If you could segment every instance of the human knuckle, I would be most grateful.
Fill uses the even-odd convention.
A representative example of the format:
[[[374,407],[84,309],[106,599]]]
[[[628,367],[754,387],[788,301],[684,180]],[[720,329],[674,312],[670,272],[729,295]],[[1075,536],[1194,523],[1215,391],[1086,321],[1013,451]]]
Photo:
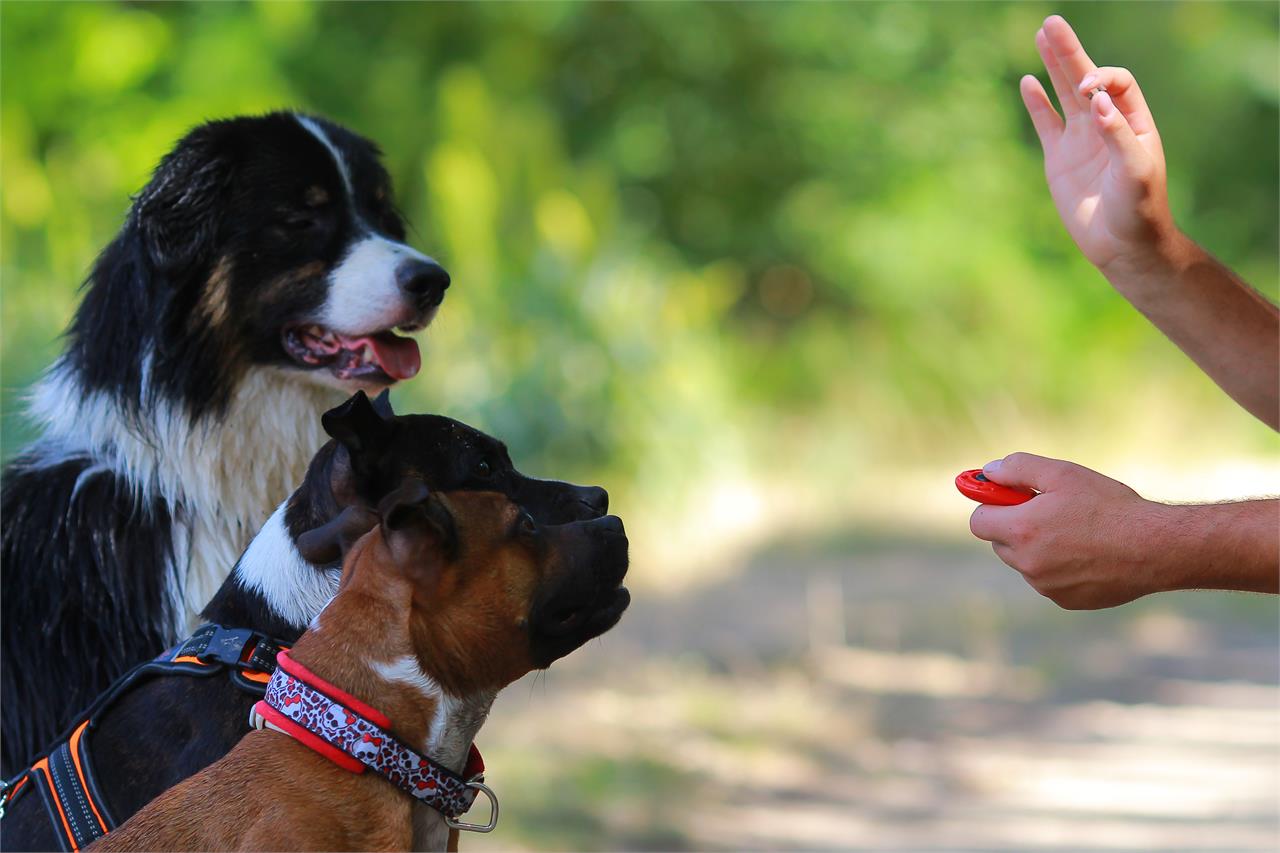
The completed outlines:
[[[1122,83],[1127,80],[1132,80],[1132,73],[1127,68],[1120,66],[1103,66],[1098,69],[1097,75],[1100,81],[1105,85]]]
[[[1036,528],[1034,522],[1024,518],[1020,518],[1010,523],[1008,530],[1009,539],[1015,543],[1024,544],[1031,542],[1035,538]]]

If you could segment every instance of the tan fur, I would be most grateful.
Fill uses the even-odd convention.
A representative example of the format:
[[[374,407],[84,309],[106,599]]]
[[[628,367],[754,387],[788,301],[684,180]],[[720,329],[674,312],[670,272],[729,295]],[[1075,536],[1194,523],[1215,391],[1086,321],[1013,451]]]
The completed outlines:
[[[438,702],[411,685],[379,676],[377,665],[411,654],[423,672],[441,685],[450,697],[481,697],[480,724],[496,691],[532,669],[528,633],[524,627],[538,583],[557,555],[538,555],[509,533],[517,508],[499,494],[462,492],[442,498],[454,519],[460,542],[456,559],[445,561],[433,532],[424,525],[389,531],[378,525],[356,542],[346,557],[340,591],[315,624],[295,645],[290,655],[300,664],[388,715],[394,735],[417,750],[427,742]],[[413,809],[426,809],[375,773],[351,774],[286,735],[266,730],[249,732],[226,757],[160,796],[116,830],[91,846],[90,850],[408,850],[413,842]],[[444,763],[461,773],[465,755]]]
[[[203,315],[214,330],[225,327],[230,311],[230,297],[231,259],[225,256],[218,260],[200,297],[193,323],[198,323],[198,317]]]
[[[295,288],[304,287],[312,280],[326,273],[326,265],[321,261],[313,261],[281,275],[267,283],[264,289],[262,298],[265,303],[286,298],[289,292]]]
[[[324,188],[318,185],[314,185],[307,188],[305,192],[304,199],[305,203],[311,207],[319,207],[325,204],[329,201],[329,195]]]

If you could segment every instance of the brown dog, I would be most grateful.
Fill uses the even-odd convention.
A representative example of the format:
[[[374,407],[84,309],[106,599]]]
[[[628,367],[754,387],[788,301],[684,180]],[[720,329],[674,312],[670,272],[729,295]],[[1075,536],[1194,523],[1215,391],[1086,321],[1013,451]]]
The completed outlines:
[[[90,850],[444,850],[451,837],[444,815],[410,796],[405,790],[459,786],[473,741],[499,689],[533,669],[542,668],[615,625],[630,599],[621,583],[626,571],[628,542],[616,516],[543,528],[501,494],[472,492],[429,494],[421,483],[412,480],[383,502],[378,515],[354,509],[299,542],[318,558],[348,551],[339,593],[292,649],[266,698],[294,717],[283,719],[275,707],[258,706],[274,730],[250,731],[227,757],[165,792]],[[361,748],[380,743],[382,731],[365,729],[336,757],[326,757],[323,744],[295,731],[294,718],[306,724],[317,700],[321,711],[350,721],[359,713],[379,726],[427,769],[417,776],[364,761],[377,772],[356,772]],[[321,727],[312,729],[331,743],[345,743],[339,738]],[[318,682],[320,693],[310,692],[302,673]]]

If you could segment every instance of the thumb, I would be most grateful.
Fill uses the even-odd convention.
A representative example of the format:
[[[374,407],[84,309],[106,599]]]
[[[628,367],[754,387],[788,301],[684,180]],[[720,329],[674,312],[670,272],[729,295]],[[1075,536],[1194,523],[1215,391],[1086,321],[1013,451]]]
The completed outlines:
[[[983,466],[983,473],[992,481],[1002,485],[1035,489],[1042,492],[1050,490],[1061,480],[1064,474],[1070,467],[1071,463],[1023,452],[1017,452]]]
[[[1124,174],[1133,177],[1140,177],[1149,170],[1151,156],[1137,138],[1126,118],[1116,106],[1107,92],[1099,91],[1090,101],[1091,111],[1096,126],[1111,155]]]

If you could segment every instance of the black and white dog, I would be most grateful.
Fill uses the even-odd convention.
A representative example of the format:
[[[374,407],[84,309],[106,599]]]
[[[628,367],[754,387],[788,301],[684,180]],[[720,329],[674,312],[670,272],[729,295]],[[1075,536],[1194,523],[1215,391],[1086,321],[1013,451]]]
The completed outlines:
[[[211,122],[192,131],[165,157],[129,211],[124,227],[97,260],[67,335],[67,348],[34,389],[32,411],[44,435],[4,470],[2,502],[2,774],[18,770],[88,702],[131,665],[156,654],[178,637],[227,575],[246,543],[302,474],[324,439],[318,415],[359,388],[374,391],[415,375],[421,365],[417,343],[394,332],[421,329],[432,319],[450,281],[441,265],[404,244],[405,230],[375,144],[325,120],[289,112]]]
[[[318,451],[299,487],[279,506],[248,546],[234,570],[204,609],[202,618],[225,626],[251,629],[291,645],[316,618],[336,592],[341,573],[340,554],[315,554],[304,545],[309,532],[328,525],[350,506],[373,507],[407,476],[415,476],[435,490],[499,491],[525,510],[536,527],[601,517],[608,509],[609,495],[601,488],[527,477],[515,468],[503,443],[463,423],[435,415],[394,415],[385,394],[372,401],[360,393],[323,416],[323,427],[334,439]],[[96,713],[79,746],[82,773],[88,778],[97,806],[116,825],[126,820],[160,793],[221,758],[244,736],[249,710],[259,697],[234,687],[226,677],[173,677],[147,678],[132,684]],[[0,828],[0,850],[59,850],[58,820],[38,795],[28,790],[10,802]],[[583,599],[576,610],[549,614],[576,627],[591,602]],[[389,671],[422,689],[433,689],[415,669]],[[70,803],[79,802],[68,792],[62,797]]]

